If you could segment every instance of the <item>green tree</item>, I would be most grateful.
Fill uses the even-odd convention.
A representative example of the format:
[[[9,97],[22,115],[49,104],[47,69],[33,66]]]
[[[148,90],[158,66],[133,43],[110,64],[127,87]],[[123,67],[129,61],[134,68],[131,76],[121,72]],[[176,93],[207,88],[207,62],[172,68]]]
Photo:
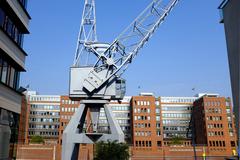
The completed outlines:
[[[114,142],[109,141],[107,142],[100,142],[96,143],[95,154],[94,160],[128,160],[130,155],[129,154],[129,148],[127,144],[125,143],[117,143],[117,141],[112,141]]]
[[[171,145],[181,145],[183,142],[184,138],[180,136],[176,136],[172,137],[171,141]]]
[[[32,136],[31,137],[30,143],[36,143],[37,144],[44,143],[44,141],[43,137],[36,135]]]

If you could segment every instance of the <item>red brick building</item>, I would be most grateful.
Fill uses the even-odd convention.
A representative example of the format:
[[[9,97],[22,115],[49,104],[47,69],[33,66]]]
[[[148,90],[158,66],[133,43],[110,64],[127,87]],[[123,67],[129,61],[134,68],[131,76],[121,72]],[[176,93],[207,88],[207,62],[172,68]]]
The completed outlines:
[[[237,136],[235,128],[234,119],[230,98],[220,97],[216,95],[205,95],[194,102],[193,114],[196,139],[196,144],[202,144],[207,146],[208,148],[209,155],[230,155],[234,154],[237,150],[236,145]]]
[[[131,104],[132,108],[131,112],[132,118],[132,143],[133,147],[131,149],[132,159],[162,159],[166,158],[175,159],[193,159],[194,153],[193,140],[195,140],[196,145],[195,149],[197,157],[210,156],[214,159],[225,159],[223,158],[236,155],[236,137],[234,121],[230,99],[211,94],[200,95],[202,97],[163,97],[155,98],[153,94],[144,94],[132,97]],[[191,127],[191,118],[194,118],[194,127]],[[192,134],[192,130],[195,134],[195,139]]]
[[[230,99],[208,94],[195,97],[156,97],[152,94],[146,93],[141,95],[126,98],[121,102],[113,101],[110,105],[115,116],[126,136],[126,140],[130,145],[130,153],[133,160],[144,159],[165,159],[167,158],[176,160],[181,159],[193,159],[194,151],[193,142],[197,143],[195,149],[197,157],[209,156],[213,159],[222,159],[236,154],[236,137],[234,121]],[[35,153],[39,149],[48,148],[49,159],[55,156],[59,160],[61,155],[62,134],[66,126],[79,106],[79,101],[73,101],[67,96],[60,96],[59,123],[59,128],[58,145],[38,146],[27,146],[21,145],[19,151],[21,151],[21,158],[28,155],[24,148],[29,149],[32,147],[32,151]],[[80,145],[80,155],[79,159],[93,159],[93,145]],[[103,111],[100,111],[99,125],[103,130],[109,128],[106,122],[106,118]],[[195,140],[192,134],[194,130]],[[28,117],[29,111],[28,114],[22,117]]]

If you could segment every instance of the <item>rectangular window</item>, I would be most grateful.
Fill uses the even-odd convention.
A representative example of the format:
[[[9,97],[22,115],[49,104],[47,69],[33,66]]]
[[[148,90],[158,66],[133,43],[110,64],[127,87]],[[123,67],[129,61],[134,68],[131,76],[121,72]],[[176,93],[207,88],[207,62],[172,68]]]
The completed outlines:
[[[9,84],[11,88],[12,87],[13,89],[14,85],[14,82],[15,70],[12,66],[10,69],[11,69],[10,74]]]
[[[1,81],[6,84],[7,76],[8,65],[6,61],[4,61],[3,64],[2,68],[2,72]]]
[[[18,89],[19,87],[20,73],[19,71],[15,71],[14,82],[14,89]]]
[[[0,8],[0,26],[4,27],[3,26],[5,18],[5,14],[3,10]]]
[[[2,71],[2,67],[3,63],[2,65],[3,61],[3,60],[0,56],[0,81],[1,79]]]

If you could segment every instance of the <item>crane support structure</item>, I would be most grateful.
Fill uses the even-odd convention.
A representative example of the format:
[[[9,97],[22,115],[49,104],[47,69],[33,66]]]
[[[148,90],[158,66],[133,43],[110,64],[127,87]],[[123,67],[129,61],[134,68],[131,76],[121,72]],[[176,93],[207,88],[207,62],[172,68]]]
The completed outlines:
[[[157,29],[165,20],[179,0],[153,0],[143,12],[111,43],[103,43],[97,41],[96,31],[95,0],[85,0],[83,14],[77,45],[75,56],[74,63],[70,70],[70,83],[69,98],[81,100],[79,108],[73,116],[63,133],[62,160],[76,159],[78,156],[79,144],[86,143],[92,143],[109,140],[112,141],[124,142],[124,134],[114,117],[110,107],[108,105],[111,100],[121,100],[125,94],[125,80],[121,78],[121,76],[136,56],[141,48],[145,45]],[[105,110],[107,120],[110,132],[108,133],[103,133],[99,128],[99,116],[101,107]],[[90,125],[89,124],[86,119],[86,115],[90,115]],[[91,131],[89,131],[87,126],[91,126]]]

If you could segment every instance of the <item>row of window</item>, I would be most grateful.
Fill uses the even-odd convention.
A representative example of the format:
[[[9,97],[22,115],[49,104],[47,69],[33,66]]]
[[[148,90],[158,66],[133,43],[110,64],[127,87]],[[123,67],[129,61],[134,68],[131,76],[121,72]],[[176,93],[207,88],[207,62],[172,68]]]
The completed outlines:
[[[208,131],[208,136],[223,136],[224,134],[224,132],[222,131],[210,131],[209,133]]]
[[[59,118],[29,118],[30,122],[59,122]]]
[[[192,110],[192,107],[188,106],[183,106],[185,107],[181,106],[177,107],[167,106],[165,106],[161,108],[163,109],[161,110],[166,111],[188,111]]]
[[[65,100],[63,98],[62,103],[63,104],[70,104],[68,105],[73,104],[79,104],[79,101]]]
[[[61,115],[61,119],[70,120],[72,116],[68,115]]]
[[[134,108],[134,113],[150,113],[150,109],[148,108]]]
[[[151,136],[151,131],[135,131],[135,136],[143,136],[148,137],[146,136]]]
[[[130,124],[130,120],[126,119],[117,119],[116,121],[120,124],[130,125],[128,124]],[[108,124],[108,121],[105,119],[99,119],[99,124]]]
[[[32,129],[58,129],[59,127],[59,125],[39,125],[33,124],[29,124],[29,128]]]
[[[110,104],[112,111],[129,111],[130,109],[130,107],[128,106],[111,106],[111,104]]]
[[[135,146],[138,147],[151,147],[152,146],[152,142],[150,141],[135,141]]]
[[[135,105],[142,106],[150,106],[150,101],[135,101]]]
[[[61,110],[63,112],[76,112],[78,108],[76,107],[62,107]]]
[[[209,141],[209,145],[215,147],[225,147],[226,145],[225,146],[225,141]]]
[[[204,111],[207,113],[222,113],[222,110],[219,108],[209,108]]]
[[[184,133],[176,133],[172,132],[174,133],[164,133],[163,136],[165,138],[169,138],[178,137],[187,138],[187,135]]]
[[[207,106],[212,106],[217,107],[215,106],[220,106],[221,103],[218,101],[209,101],[204,103],[206,107]]]
[[[192,103],[198,98],[189,98],[179,97],[181,98],[175,97],[161,97],[161,102],[164,103]]]
[[[55,102],[60,103],[60,96],[50,96],[52,97],[48,96],[42,96],[37,95],[33,96],[30,96],[30,101],[39,101],[43,102],[41,101],[50,102]]]
[[[185,113],[166,113],[162,114],[163,118],[191,118],[191,114]]]
[[[163,120],[163,124],[166,125],[189,125],[190,120]]]
[[[223,124],[208,124],[208,128],[223,128]]]
[[[150,120],[151,119],[150,116],[134,116],[134,120]]]
[[[188,127],[184,126],[167,126],[169,127],[164,126],[163,129],[165,131],[187,131],[188,129]]]
[[[60,110],[60,107],[57,105],[52,105],[38,104],[31,104],[31,109],[38,109],[42,110],[40,109],[49,110]]]
[[[114,117],[117,118],[130,118],[130,113],[125,113],[127,112],[123,113],[117,112],[113,112]]]
[[[17,89],[19,88],[19,80],[20,72],[18,71],[13,67],[0,55],[0,81],[5,84],[16,90]]]
[[[207,120],[215,121],[219,121],[222,120],[222,116],[207,116]]]
[[[45,131],[41,132],[37,131],[29,131],[29,135],[32,136],[30,135],[35,135],[48,136],[57,136],[60,134],[57,132]]]
[[[59,116],[59,112],[54,112],[40,111],[30,111],[30,115],[34,115],[43,116]]]
[[[134,123],[134,127],[137,128],[150,128],[151,126],[151,124],[149,123]]]
[[[11,18],[7,15],[6,14],[2,8],[0,8],[0,26],[3,30],[7,32],[7,33],[18,45],[22,47],[23,37],[23,35],[19,29],[14,23]]]

